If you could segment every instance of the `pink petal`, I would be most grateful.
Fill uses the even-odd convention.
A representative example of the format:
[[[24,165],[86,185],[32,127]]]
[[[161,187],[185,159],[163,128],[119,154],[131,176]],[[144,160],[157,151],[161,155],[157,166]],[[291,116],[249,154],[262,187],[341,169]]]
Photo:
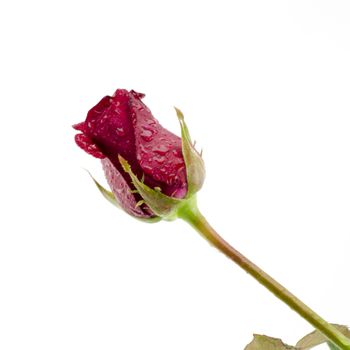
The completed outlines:
[[[82,123],[74,124],[72,127],[76,130],[80,131],[84,133],[86,129],[85,126],[85,122],[80,122]]]
[[[93,142],[87,135],[83,134],[78,134],[76,135],[75,136],[75,140],[76,144],[86,152],[91,155],[97,158],[101,159],[105,158],[105,156]]]
[[[105,97],[94,107],[88,112],[87,118],[85,123],[87,128],[87,133],[92,140],[96,143],[106,156],[110,158],[114,164],[118,164],[118,153],[126,159],[133,165],[136,163],[134,133],[132,122],[129,111],[129,107],[128,103],[129,99],[129,94],[127,90],[118,89],[115,93],[113,97]]]
[[[181,139],[161,126],[157,120],[153,116],[150,111],[141,101],[136,93],[130,93],[130,110],[134,125],[136,153],[138,162],[145,174],[145,183],[150,186],[154,185],[160,187],[165,194],[179,198],[183,198],[186,194],[187,190],[187,180],[184,160],[182,154],[182,148]]]
[[[145,208],[145,205],[140,206],[136,207],[137,202],[141,199],[139,195],[131,193],[129,185],[121,174],[115,167],[111,161],[107,157],[101,161],[102,163],[106,178],[110,187],[121,207],[132,216],[136,216],[142,218],[146,218],[154,216],[150,211],[149,208]]]

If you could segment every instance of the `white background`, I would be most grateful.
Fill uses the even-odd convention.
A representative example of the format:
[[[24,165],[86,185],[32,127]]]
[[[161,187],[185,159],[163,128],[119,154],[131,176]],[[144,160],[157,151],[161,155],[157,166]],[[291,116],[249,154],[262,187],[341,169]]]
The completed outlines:
[[[350,240],[350,135],[350,5],[348,1],[5,1],[0,6],[1,65],[0,69],[1,123],[0,320],[0,348],[6,350],[44,349],[125,350],[216,350],[243,349],[256,332],[282,338],[292,344],[311,329],[309,325],[208,244],[184,222],[142,224],[114,208],[101,197],[83,168],[88,168],[104,184],[100,163],[74,146],[72,124],[84,120],[87,111],[102,97],[118,88],[134,89],[146,93],[146,102],[163,125],[178,133],[179,129],[172,105],[183,109],[192,134],[204,151],[207,170],[206,183],[199,196],[199,206],[208,219],[227,240],[285,285],[329,321],[350,324],[349,244]]]

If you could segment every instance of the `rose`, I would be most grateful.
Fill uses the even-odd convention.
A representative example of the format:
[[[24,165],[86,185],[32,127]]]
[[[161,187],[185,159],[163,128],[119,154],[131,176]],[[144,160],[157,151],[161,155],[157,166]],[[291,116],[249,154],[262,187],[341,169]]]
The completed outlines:
[[[112,97],[106,96],[88,112],[86,120],[72,127],[81,132],[74,137],[78,146],[94,157],[101,159],[105,175],[112,192],[107,191],[95,181],[101,191],[109,200],[118,205],[131,215],[143,219],[148,219],[173,216],[174,212],[180,207],[182,202],[190,197],[200,189],[204,179],[204,167],[202,159],[192,144],[181,112],[177,110],[182,130],[182,143],[180,138],[161,126],[141,100],[145,95],[132,91],[118,89]]]
[[[181,139],[160,126],[149,110],[140,100],[144,95],[134,91],[119,90],[111,97],[107,96],[89,111],[85,121],[73,127],[80,132],[75,138],[76,143],[88,153],[102,160],[103,167],[112,192],[108,191],[95,181],[102,194],[111,202],[118,205],[135,217],[148,221],[158,220],[162,218],[169,220],[179,217],[191,225],[210,243],[248,273],[318,330],[303,338],[297,345],[307,345],[308,349],[326,340],[331,348],[350,350],[350,341],[347,327],[329,324],[294,295],[227,242],[214,230],[198,209],[195,194],[202,186],[205,174],[203,161],[192,143],[182,113],[176,109],[181,128]],[[286,349],[292,347],[283,344],[279,339],[258,336],[245,348],[254,349],[280,345]]]

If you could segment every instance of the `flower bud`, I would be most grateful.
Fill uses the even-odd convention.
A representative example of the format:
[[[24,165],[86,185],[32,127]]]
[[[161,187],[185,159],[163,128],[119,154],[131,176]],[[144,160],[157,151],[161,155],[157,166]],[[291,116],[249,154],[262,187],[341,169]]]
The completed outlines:
[[[96,185],[105,198],[134,217],[151,222],[161,219],[174,219],[178,210],[201,188],[205,175],[204,164],[201,156],[193,146],[181,110],[175,109],[180,122],[182,139],[162,127],[147,107],[141,100],[145,95],[132,91],[118,89],[112,97],[106,96],[95,106],[88,113],[85,121],[72,127],[81,132],[74,137],[78,146],[94,157],[101,159],[106,178],[111,190],[107,190],[94,180]]]

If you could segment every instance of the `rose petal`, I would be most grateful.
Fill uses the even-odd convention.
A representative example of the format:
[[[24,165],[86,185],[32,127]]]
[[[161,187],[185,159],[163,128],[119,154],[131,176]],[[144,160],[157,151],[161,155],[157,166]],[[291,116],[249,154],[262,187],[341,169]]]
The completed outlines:
[[[145,205],[137,206],[137,203],[141,198],[136,194],[131,193],[130,188],[128,183],[108,158],[104,158],[102,162],[103,167],[107,181],[110,187],[121,207],[132,216],[136,216],[142,218],[147,218],[153,216],[150,211]]]
[[[86,118],[91,120],[97,117],[102,113],[110,106],[111,98],[110,96],[105,96],[91,109],[89,111]]]
[[[106,97],[100,101],[98,105],[91,109],[88,114],[86,121],[87,133],[90,137],[99,147],[104,154],[117,166],[118,164],[118,154],[129,160],[134,166],[136,162],[135,151],[135,140],[132,122],[130,115],[128,102],[129,100],[129,94],[127,90],[118,89],[115,93],[113,97]]]
[[[141,99],[145,97],[145,94],[134,91],[136,90],[131,90],[130,93],[132,94],[137,98]]]
[[[181,139],[161,126],[157,120],[153,116],[148,108],[142,103],[137,94],[129,93],[130,103],[130,110],[134,125],[136,153],[137,160],[145,174],[145,183],[150,186],[154,185],[161,188],[162,192],[167,195],[182,198],[186,195],[187,189],[187,185],[185,165],[182,153],[182,148]]]
[[[82,123],[74,124],[72,127],[76,130],[80,131],[84,133],[86,130],[85,126],[85,122],[80,122]]]
[[[105,156],[87,135],[83,134],[79,134],[75,135],[75,140],[76,144],[86,152],[91,155],[97,158],[101,159],[105,158]]]

